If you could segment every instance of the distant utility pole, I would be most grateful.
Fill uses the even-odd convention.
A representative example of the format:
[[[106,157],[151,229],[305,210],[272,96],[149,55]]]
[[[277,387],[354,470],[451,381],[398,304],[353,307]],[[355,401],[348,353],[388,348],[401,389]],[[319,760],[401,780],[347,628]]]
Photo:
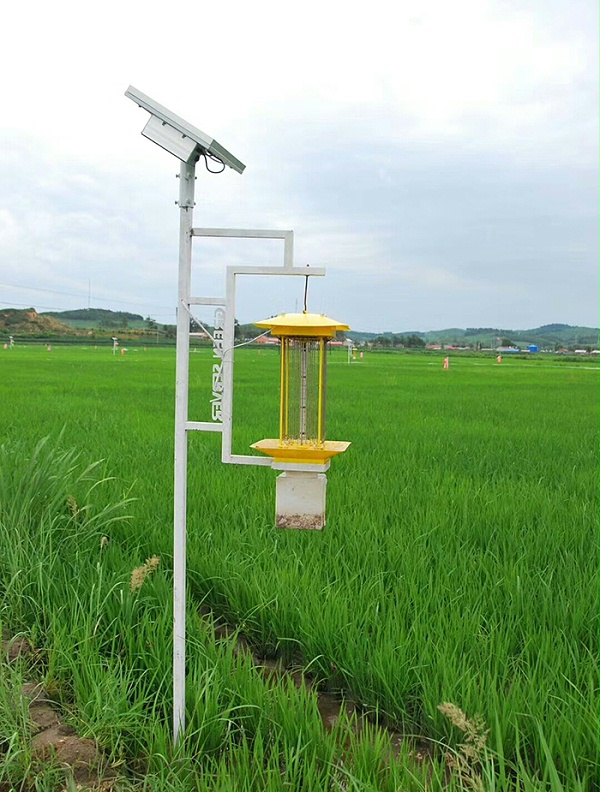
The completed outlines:
[[[92,280],[88,279],[88,310],[90,309],[91,303],[91,281]]]

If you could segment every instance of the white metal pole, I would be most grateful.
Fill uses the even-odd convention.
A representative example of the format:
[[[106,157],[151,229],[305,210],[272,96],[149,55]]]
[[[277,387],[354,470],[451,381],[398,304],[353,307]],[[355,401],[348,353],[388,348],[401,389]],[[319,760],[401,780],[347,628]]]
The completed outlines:
[[[192,230],[195,177],[195,164],[181,163],[179,178],[180,239],[177,317],[175,418],[174,505],[174,550],[173,573],[174,618],[173,625],[173,735],[175,744],[185,729],[185,634],[186,612],[186,512],[187,490],[187,438],[189,363],[189,316],[191,277]]]
[[[235,295],[236,281],[233,267],[227,267],[226,280],[226,294],[225,319],[223,337],[223,353],[222,364],[223,368],[222,421],[222,462],[231,464],[232,444],[233,396],[233,378],[235,331],[235,308],[236,300]]]

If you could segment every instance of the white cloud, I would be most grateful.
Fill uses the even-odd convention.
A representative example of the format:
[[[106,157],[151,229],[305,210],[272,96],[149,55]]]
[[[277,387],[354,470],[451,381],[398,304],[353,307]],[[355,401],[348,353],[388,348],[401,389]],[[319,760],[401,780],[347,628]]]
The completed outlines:
[[[148,116],[122,95],[130,82],[214,136],[249,166],[241,178],[230,172],[212,178],[198,170],[196,223],[200,225],[294,228],[297,263],[327,264],[331,274],[314,290],[315,300],[329,301],[342,319],[346,306],[355,326],[396,328],[503,322],[502,315],[527,323],[570,320],[592,323],[597,315],[595,233],[597,152],[596,5],[586,0],[529,2],[410,0],[396,8],[376,0],[356,14],[338,0],[289,6],[270,0],[228,2],[209,18],[202,6],[164,9],[136,0],[121,5],[109,0],[100,8],[59,0],[52,5],[11,4],[3,13],[7,36],[1,53],[4,125],[0,132],[0,280],[29,285],[32,291],[12,291],[13,302],[30,302],[42,295],[80,308],[90,280],[97,299],[131,301],[131,309],[145,314],[174,304],[178,232],[176,162],[139,135]],[[235,247],[199,255],[209,288],[226,260],[269,260],[271,249]],[[499,271],[528,286],[528,300],[517,299],[496,276]],[[257,311],[268,314],[267,293],[256,289]]]
[[[17,220],[12,212],[7,209],[0,209],[0,248],[8,251],[12,250],[17,243],[19,238],[19,229]]]

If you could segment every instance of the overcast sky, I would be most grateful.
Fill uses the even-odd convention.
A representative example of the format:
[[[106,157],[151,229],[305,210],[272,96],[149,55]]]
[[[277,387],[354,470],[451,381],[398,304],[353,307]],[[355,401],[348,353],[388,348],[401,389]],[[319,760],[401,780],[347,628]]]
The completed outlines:
[[[247,165],[242,176],[230,170],[212,176],[198,163],[195,226],[293,229],[296,265],[326,266],[327,277],[310,279],[309,309],[325,312],[359,330],[378,332],[484,326],[523,329],[553,322],[598,326],[598,27],[597,0],[408,0],[397,5],[377,0],[358,6],[325,0],[160,4],[107,0],[103,3],[10,3],[3,11],[3,40],[0,52],[0,306],[34,307],[39,311],[95,306],[150,315],[162,323],[175,321],[178,245],[178,161],[139,134],[149,116],[123,95],[130,83],[213,137]],[[281,242],[194,241],[194,291],[201,296],[221,294],[226,263],[283,263]],[[238,319],[244,322],[302,307],[303,279],[247,278],[240,283]]]

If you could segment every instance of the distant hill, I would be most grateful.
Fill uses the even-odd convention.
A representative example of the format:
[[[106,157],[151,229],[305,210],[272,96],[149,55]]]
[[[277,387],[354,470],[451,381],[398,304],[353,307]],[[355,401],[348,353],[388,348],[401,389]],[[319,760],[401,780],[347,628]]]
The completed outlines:
[[[72,327],[91,329],[115,329],[140,328],[145,326],[144,319],[141,315],[127,312],[95,308],[88,308],[57,312],[44,312],[42,316],[51,317]]]
[[[466,328],[464,337],[477,341],[492,338],[509,338],[518,344],[530,343],[547,346],[557,344],[566,346],[573,345],[598,345],[599,329],[580,326],[571,326],[567,324],[551,324],[525,330],[515,330],[492,328]]]
[[[51,341],[57,343],[112,343],[113,336],[118,336],[119,340],[135,344],[159,343],[174,344],[176,333],[174,327],[164,326],[161,331],[153,320],[145,320],[140,315],[121,312],[105,311],[99,308],[95,317],[88,315],[96,309],[83,309],[79,311],[55,312],[38,314],[34,308],[24,309],[0,308],[0,341],[5,344],[12,335],[16,342]],[[63,318],[64,314],[80,318]]]
[[[487,327],[481,328],[450,328],[432,331],[417,331],[409,330],[400,332],[370,333],[350,331],[345,334],[355,342],[373,342],[379,338],[390,339],[396,336],[408,337],[415,335],[423,339],[426,344],[450,344],[458,346],[489,347],[496,347],[504,341],[509,341],[517,345],[535,344],[541,348],[548,349],[592,346],[598,349],[600,330],[596,328],[556,323],[525,330],[517,330]]]
[[[66,336],[80,336],[82,333],[50,316],[38,314],[34,308],[18,309],[0,309],[0,334],[4,336],[11,335],[23,335],[43,337]]]
[[[409,347],[424,344],[442,344],[478,348],[493,348],[507,341],[521,347],[531,344],[538,345],[540,349],[570,349],[591,347],[598,350],[600,344],[598,328],[555,323],[524,330],[516,330],[489,327],[467,328],[449,328],[440,330],[424,331],[409,330],[379,333],[348,331],[345,335],[356,342],[376,342],[380,338],[388,345],[397,345],[401,340],[414,339],[418,344],[409,343]],[[133,338],[156,330],[156,323],[134,313],[94,308],[57,312],[46,312],[38,314],[34,308],[24,309],[0,308],[0,336],[19,335],[44,338],[63,337],[83,337],[95,334],[105,335],[118,330],[120,336],[125,333]],[[261,332],[253,325],[240,325],[237,332],[243,337],[250,337]],[[168,338],[174,337],[174,327],[169,326]]]

